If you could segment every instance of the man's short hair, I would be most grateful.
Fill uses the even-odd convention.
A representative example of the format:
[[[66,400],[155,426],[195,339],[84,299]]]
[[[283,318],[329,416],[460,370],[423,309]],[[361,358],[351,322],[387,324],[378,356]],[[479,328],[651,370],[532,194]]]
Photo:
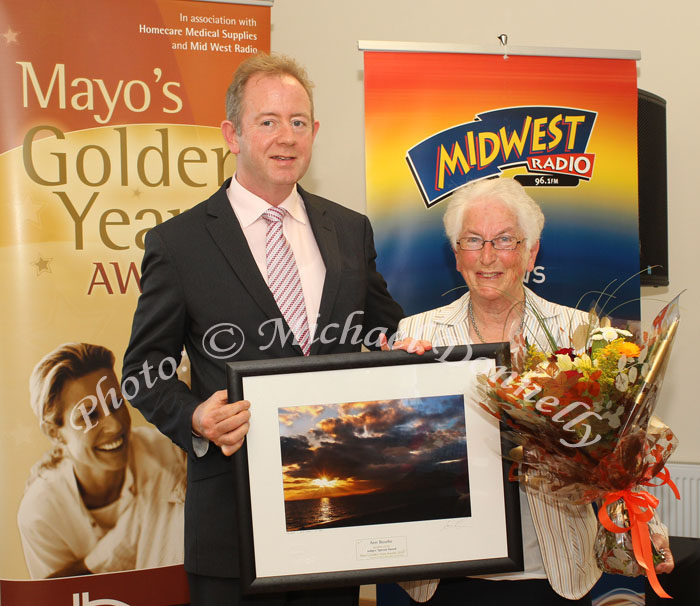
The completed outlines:
[[[314,85],[309,79],[306,70],[293,58],[285,55],[260,53],[252,56],[241,63],[235,72],[234,77],[227,91],[226,100],[226,117],[234,125],[236,132],[240,134],[240,120],[243,109],[243,97],[245,86],[251,77],[259,74],[266,75],[276,75],[280,76],[287,75],[294,77],[306,91],[310,101],[311,113],[311,119],[314,120],[314,109],[312,89]]]

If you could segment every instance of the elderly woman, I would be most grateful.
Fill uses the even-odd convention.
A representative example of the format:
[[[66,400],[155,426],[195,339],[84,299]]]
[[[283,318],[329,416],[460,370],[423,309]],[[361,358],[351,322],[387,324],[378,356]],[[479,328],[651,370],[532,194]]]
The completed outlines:
[[[53,450],[34,466],[18,514],[18,523],[28,570],[33,579],[177,564],[183,561],[183,525],[185,465],[183,453],[152,428],[131,428],[131,419],[114,372],[114,354],[104,347],[82,343],[63,345],[45,356],[35,367],[30,378],[31,405],[40,422],[40,427],[53,443]]]
[[[546,348],[548,343],[543,324],[561,347],[570,347],[576,327],[588,322],[588,314],[543,300],[522,284],[526,272],[533,270],[544,220],[541,209],[516,180],[501,178],[473,183],[457,191],[451,198],[444,216],[445,231],[454,251],[456,266],[468,286],[468,292],[451,304],[404,319],[399,325],[400,347],[406,348],[406,341],[415,340],[419,354],[428,342],[437,346],[509,341],[522,332],[528,341]],[[479,578],[411,582],[402,584],[415,601],[424,602],[432,597],[430,604],[512,604],[525,605],[590,604],[589,592],[601,574],[594,557],[593,546],[597,525],[592,507],[570,505],[522,487],[520,491],[524,571]]]

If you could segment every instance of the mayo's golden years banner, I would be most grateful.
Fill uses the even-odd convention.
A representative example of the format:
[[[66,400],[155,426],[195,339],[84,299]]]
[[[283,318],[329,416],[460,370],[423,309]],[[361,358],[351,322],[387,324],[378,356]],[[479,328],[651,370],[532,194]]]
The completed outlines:
[[[57,5],[13,2],[5,11],[1,70],[3,127],[0,133],[1,169],[6,191],[3,205],[7,220],[0,223],[1,246],[59,241],[77,254],[73,280],[84,294],[121,294],[138,285],[138,274],[128,257],[140,258],[145,230],[199,201],[233,170],[233,161],[217,129],[224,114],[224,93],[236,66],[245,56],[269,48],[269,7],[192,2],[78,1]],[[35,252],[35,271],[46,273],[56,270],[59,259]]]
[[[542,207],[546,220],[535,268],[526,277],[526,284],[546,299],[574,307],[586,292],[598,292],[613,282],[610,292],[632,275],[606,307],[619,317],[639,318],[639,257],[637,188],[636,109],[636,61],[628,59],[462,53],[458,52],[389,52],[365,51],[365,107],[367,200],[374,227],[379,266],[393,294],[410,314],[446,305],[466,292],[464,281],[456,271],[454,255],[444,236],[442,221],[447,196],[470,181],[499,176],[516,178]],[[579,304],[584,310],[595,301],[595,294]]]
[[[0,577],[12,579],[48,576],[41,562],[30,571],[20,539],[17,518],[31,469],[53,445],[29,406],[29,376],[39,360],[65,342],[95,343],[114,353],[116,378],[120,376],[121,358],[127,342],[137,296],[144,235],[148,229],[208,197],[236,166],[222,139],[218,125],[225,115],[224,94],[238,63],[251,54],[269,50],[270,14],[269,6],[184,1],[110,0],[74,0],[64,3],[5,0],[0,11],[0,259],[4,287],[0,296],[4,346],[0,366],[0,476],[2,480],[0,523],[5,530],[0,558]],[[133,427],[131,442],[148,448],[152,427]],[[137,567],[173,562],[169,553],[164,560],[136,558]],[[87,509],[79,498],[64,510],[70,517]],[[71,594],[56,592],[54,604],[71,603]],[[84,431],[86,449],[99,430]],[[131,410],[133,425],[144,425],[142,418]],[[65,520],[59,513],[55,527],[66,530]],[[90,596],[119,599],[91,590]],[[163,454],[163,445],[150,450]]]

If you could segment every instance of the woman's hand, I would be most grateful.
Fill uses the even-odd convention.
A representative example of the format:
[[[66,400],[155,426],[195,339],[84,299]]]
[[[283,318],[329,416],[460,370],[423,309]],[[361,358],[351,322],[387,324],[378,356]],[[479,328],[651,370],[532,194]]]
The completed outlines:
[[[655,570],[657,574],[672,572],[674,565],[674,561],[672,553],[670,549],[668,536],[658,533],[653,533],[651,537],[656,550],[664,557],[664,560],[655,566]]]
[[[382,351],[398,350],[402,350],[420,355],[432,349],[432,345],[431,342],[424,340],[418,340],[409,338],[393,341],[391,348],[385,334],[381,332],[379,339],[380,346]]]

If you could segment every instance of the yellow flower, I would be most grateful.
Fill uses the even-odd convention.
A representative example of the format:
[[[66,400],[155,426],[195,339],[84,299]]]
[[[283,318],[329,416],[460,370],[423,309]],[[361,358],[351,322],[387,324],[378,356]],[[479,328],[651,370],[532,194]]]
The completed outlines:
[[[580,371],[585,371],[594,372],[594,366],[592,361],[590,357],[586,354],[580,354],[573,362],[573,364],[576,369]]]
[[[556,356],[556,364],[558,368],[562,371],[574,370],[574,363],[568,355],[558,354]]]
[[[527,351],[524,370],[536,370],[543,363],[547,361],[547,355],[539,350],[536,346],[530,345]]]
[[[640,347],[634,343],[624,341],[620,341],[615,344],[615,346],[620,355],[624,355],[628,357],[637,357],[640,352]]]

